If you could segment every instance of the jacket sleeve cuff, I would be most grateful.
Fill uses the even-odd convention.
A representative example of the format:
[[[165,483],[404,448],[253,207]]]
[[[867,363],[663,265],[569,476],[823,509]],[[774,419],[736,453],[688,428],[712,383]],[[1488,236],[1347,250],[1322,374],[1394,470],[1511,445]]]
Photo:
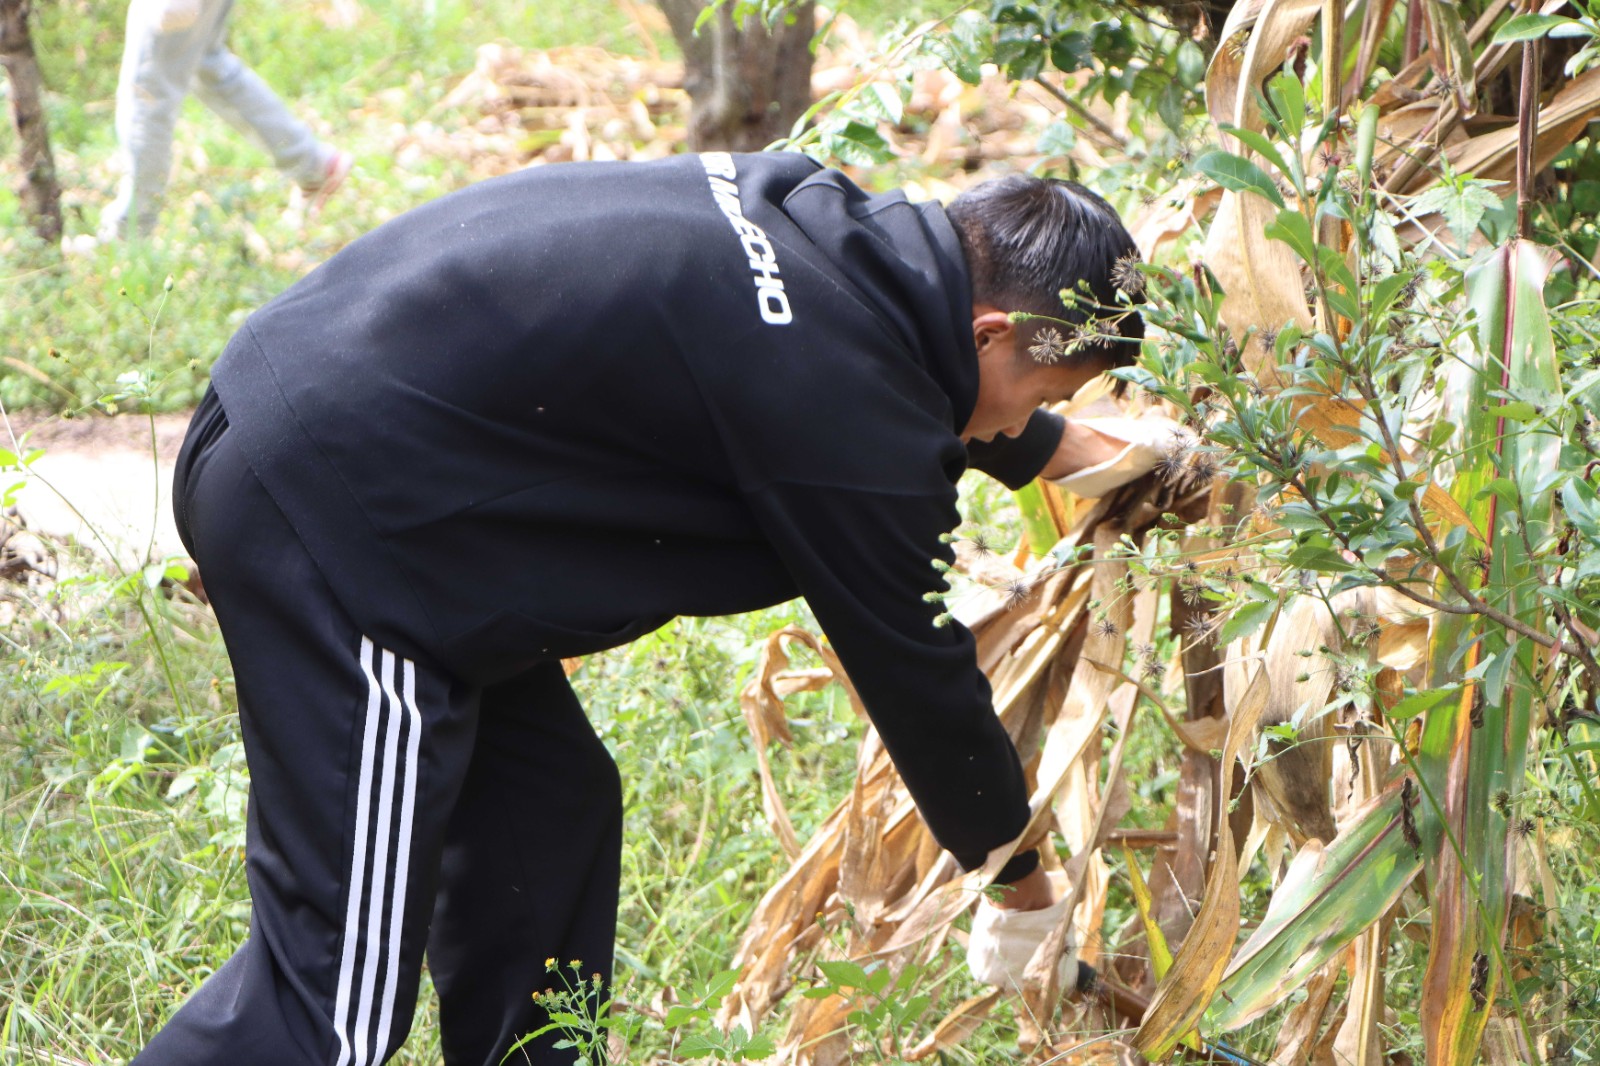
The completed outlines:
[[[1013,884],[1025,877],[1039,867],[1041,861],[1039,851],[1035,848],[1017,852],[1001,869],[994,879],[995,884]],[[955,854],[956,859],[964,869],[969,871],[981,867],[988,857],[984,854],[964,854]]]
[[[1061,417],[1041,408],[1033,413],[1022,433],[1015,437],[998,436],[991,442],[971,441],[968,445],[969,465],[990,475],[1012,489],[1018,489],[1035,479],[1053,457],[1061,439],[1065,423]]]
[[[1036,848],[1018,852],[1004,865],[996,876],[995,884],[1013,884],[1035,871],[1039,867],[1041,859],[1039,851]]]

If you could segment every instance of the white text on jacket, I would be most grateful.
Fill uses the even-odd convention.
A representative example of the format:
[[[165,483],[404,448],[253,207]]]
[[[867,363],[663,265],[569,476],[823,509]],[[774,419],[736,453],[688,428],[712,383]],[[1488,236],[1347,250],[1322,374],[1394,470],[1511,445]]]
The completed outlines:
[[[774,247],[763,229],[744,217],[736,184],[736,168],[731,155],[724,152],[711,152],[700,156],[707,175],[713,197],[739,238],[753,274],[761,318],[770,325],[787,325],[794,319],[783,281],[780,277]]]

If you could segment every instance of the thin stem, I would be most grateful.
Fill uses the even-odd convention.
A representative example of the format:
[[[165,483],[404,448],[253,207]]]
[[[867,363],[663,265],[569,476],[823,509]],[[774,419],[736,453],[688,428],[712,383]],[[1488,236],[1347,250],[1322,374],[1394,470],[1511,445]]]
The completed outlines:
[[[1034,79],[1035,83],[1042,87],[1054,98],[1086,122],[1096,132],[1101,135],[1098,139],[1103,147],[1118,149],[1125,147],[1123,138],[1117,135],[1116,131],[1092,113],[1081,103],[1041,76]]]
[[[1532,236],[1532,214],[1531,209],[1533,177],[1532,171],[1538,124],[1538,102],[1540,71],[1540,41],[1528,40],[1522,46],[1522,63],[1518,107],[1518,135],[1515,166],[1517,205],[1516,223],[1518,236],[1525,240]],[[1529,9],[1534,10],[1536,5],[1530,4]]]

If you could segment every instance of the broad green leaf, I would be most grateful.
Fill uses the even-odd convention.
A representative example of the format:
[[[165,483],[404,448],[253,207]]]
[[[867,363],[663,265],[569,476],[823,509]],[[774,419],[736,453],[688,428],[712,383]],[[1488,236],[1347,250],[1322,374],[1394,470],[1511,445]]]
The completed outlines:
[[[1459,697],[1459,685],[1446,688],[1425,690],[1406,697],[1383,712],[1386,718],[1399,721],[1408,720],[1434,708],[1447,699]]]
[[[1274,614],[1278,607],[1277,600],[1252,600],[1242,605],[1230,615],[1218,630],[1215,641],[1220,646],[1254,633]]]
[[[1413,198],[1410,209],[1419,216],[1436,213],[1442,215],[1449,229],[1461,245],[1466,245],[1476,233],[1483,218],[1488,211],[1501,206],[1501,198],[1492,191],[1492,186],[1504,183],[1468,178],[1438,185]]]
[[[857,963],[847,960],[817,962],[818,968],[835,988],[850,988],[865,989],[870,987],[871,978],[867,970]]]
[[[824,134],[824,142],[828,151],[845,163],[856,165],[874,165],[889,162],[893,156],[882,136],[877,129],[858,120],[851,120]]]
[[[1273,222],[1264,227],[1264,232],[1267,237],[1287,243],[1303,261],[1309,264],[1318,262],[1317,246],[1308,220],[1297,211],[1286,209],[1279,212]]]
[[[1076,144],[1077,137],[1076,130],[1069,123],[1057,121],[1050,124],[1042,131],[1036,143],[1036,149],[1042,156],[1062,156],[1071,151]]]
[[[1596,610],[1597,604],[1585,601],[1565,590],[1555,586],[1546,585],[1539,588],[1539,594],[1546,598],[1554,600],[1563,604],[1583,617],[1591,616]]]
[[[1491,409],[1488,414],[1515,422],[1527,422],[1539,417],[1539,411],[1534,405],[1525,401],[1514,401]]]
[[[1206,56],[1199,46],[1190,40],[1184,39],[1178,46],[1176,61],[1179,82],[1187,89],[1196,89],[1204,79],[1206,66]]]
[[[1369,314],[1372,320],[1379,320],[1383,317],[1400,293],[1411,280],[1409,276],[1404,274],[1393,274],[1380,279],[1368,287]]]
[[[1287,566],[1297,569],[1304,569],[1327,573],[1346,573],[1355,569],[1354,565],[1345,559],[1339,552],[1327,547],[1315,545],[1303,545],[1293,550],[1285,561]]]
[[[1600,497],[1594,488],[1581,478],[1575,477],[1563,487],[1561,495],[1564,512],[1583,537],[1591,543],[1600,543]]]
[[[897,126],[903,118],[903,101],[896,87],[879,82],[873,82],[863,87],[857,99],[859,105],[867,114]]]
[[[1283,72],[1272,78],[1267,87],[1267,94],[1291,139],[1298,141],[1308,115],[1303,85],[1298,78],[1288,72]]]
[[[1233,136],[1274,165],[1284,176],[1289,176],[1292,172],[1275,145],[1265,136],[1257,131],[1228,124],[1219,124],[1219,130]]]
[[[1506,21],[1496,32],[1491,43],[1497,45],[1538,39],[1544,36],[1557,26],[1581,26],[1576,20],[1560,16],[1532,13],[1517,15]]]
[[[1194,164],[1197,170],[1225,188],[1236,192],[1251,191],[1267,199],[1279,207],[1285,206],[1283,198],[1272,181],[1259,166],[1240,156],[1217,149],[1203,154]]]

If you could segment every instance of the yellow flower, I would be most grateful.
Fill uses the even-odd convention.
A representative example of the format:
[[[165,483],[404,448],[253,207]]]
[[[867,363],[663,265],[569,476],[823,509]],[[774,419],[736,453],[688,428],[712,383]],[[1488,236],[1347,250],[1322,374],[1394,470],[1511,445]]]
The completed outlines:
[[[557,960],[553,957],[547,957],[544,964],[547,971],[555,968],[557,964]]]

